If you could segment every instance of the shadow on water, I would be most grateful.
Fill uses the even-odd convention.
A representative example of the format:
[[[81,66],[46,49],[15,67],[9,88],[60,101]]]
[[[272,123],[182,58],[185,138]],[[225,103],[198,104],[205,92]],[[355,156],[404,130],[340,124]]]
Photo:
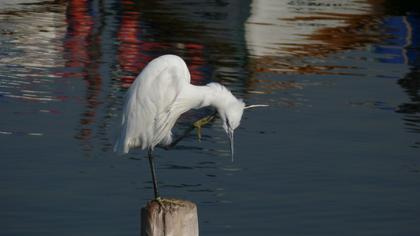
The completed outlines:
[[[151,195],[151,185],[143,152],[136,150],[125,158],[116,158],[112,150],[125,93],[141,69],[152,59],[163,54],[176,54],[184,58],[191,72],[192,83],[201,85],[215,80],[225,85],[248,104],[270,104],[269,108],[245,113],[235,144],[239,153],[232,164],[225,135],[218,120],[206,127],[200,143],[191,132],[174,150],[157,152],[159,169],[159,182],[164,193],[191,199],[199,203],[201,234],[208,235],[295,235],[353,235],[411,235],[420,232],[418,225],[419,169],[418,149],[420,145],[419,65],[419,3],[404,3],[392,0],[366,1],[276,0],[255,1],[115,0],[82,0],[52,1],[20,0],[0,4],[0,174],[0,182],[4,189],[0,193],[0,235],[34,235],[47,234],[132,235],[138,232],[138,214],[132,208],[143,204]],[[174,130],[178,136],[199,117],[213,110],[204,109],[184,114]]]

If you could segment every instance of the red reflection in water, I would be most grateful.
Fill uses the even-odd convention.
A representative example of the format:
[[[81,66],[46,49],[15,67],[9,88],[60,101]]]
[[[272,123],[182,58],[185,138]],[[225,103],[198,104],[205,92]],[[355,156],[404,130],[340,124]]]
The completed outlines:
[[[62,76],[68,78],[82,78],[86,83],[87,87],[85,101],[86,106],[79,122],[81,127],[76,137],[86,141],[92,141],[97,121],[97,113],[101,102],[100,93],[103,83],[99,69],[104,58],[101,50],[110,46],[116,48],[115,58],[123,75],[118,80],[119,86],[126,88],[130,86],[138,74],[151,60],[160,55],[175,52],[186,60],[191,73],[192,84],[203,84],[206,77],[204,73],[206,62],[204,55],[205,47],[197,43],[168,43],[161,41],[152,41],[159,38],[150,32],[150,28],[143,27],[142,14],[133,1],[127,0],[119,2],[121,7],[119,22],[113,27],[103,27],[104,18],[101,14],[100,5],[95,5],[89,0],[70,0],[67,8],[66,21],[68,25],[64,44],[66,64],[66,71]],[[116,38],[117,44],[113,41],[103,41],[99,36],[110,33],[102,30],[113,30],[111,34]],[[89,149],[92,144],[86,143]],[[104,47],[103,43],[108,44]]]
[[[207,62],[205,61],[203,52],[204,46],[200,44],[189,43],[185,45],[186,52],[189,59],[189,68],[191,75],[191,79],[193,84],[203,84],[205,80],[205,76],[203,72],[203,69]]]
[[[140,17],[140,13],[136,12],[131,12],[128,14],[123,14],[117,37],[120,44],[118,50],[118,60],[120,67],[123,71],[130,72],[130,75],[126,75],[120,79],[121,81],[121,86],[125,87],[129,87],[135,78],[134,74],[138,73],[138,68],[142,68],[144,63],[145,58],[142,53],[141,42],[138,36],[140,33],[140,28],[138,24]],[[123,1],[122,4],[131,4],[130,1]]]
[[[85,67],[88,62],[89,64],[89,51],[86,49],[89,44],[88,40],[93,28],[93,22],[92,18],[88,13],[88,0],[72,0],[69,1],[66,18],[66,21],[68,25],[67,35],[66,39],[64,43],[64,47],[66,50],[66,68],[75,68],[79,67],[81,68]],[[73,74],[73,76],[79,77],[83,77],[83,74]],[[71,72],[64,77],[72,76]]]
[[[86,110],[83,114],[80,123],[82,127],[79,134],[75,137],[82,139],[90,139],[93,131],[88,127],[95,122],[96,110],[99,105],[99,101],[100,89],[102,85],[102,80],[99,73],[99,65],[97,61],[100,57],[100,39],[98,34],[93,34],[94,30],[95,22],[89,11],[90,2],[86,0],[70,0],[68,4],[66,19],[68,25],[66,37],[64,44],[66,61],[66,67],[68,71],[64,73],[63,77],[72,78],[83,78],[87,84],[87,91],[85,99],[86,105]]]
[[[152,55],[159,55],[159,52],[163,50],[168,50],[169,48],[166,44],[159,42],[149,42],[142,39],[144,36],[144,32],[142,32],[141,16],[140,11],[134,7],[134,1],[126,0],[121,2],[122,8],[121,21],[118,28],[117,38],[120,43],[118,49],[118,62],[121,69],[123,70],[124,76],[120,78],[121,86],[127,88],[130,86],[138,74],[145,65],[155,57]]]
[[[156,57],[172,50],[177,49],[173,45],[161,42],[151,42],[144,39],[148,29],[142,29],[141,13],[134,6],[134,1],[126,0],[121,2],[123,11],[120,25],[119,25],[117,37],[120,43],[118,49],[118,62],[125,75],[120,78],[121,86],[126,88],[130,86],[138,74],[146,65],[149,62]],[[177,47],[181,46],[188,59],[188,63],[191,74],[192,82],[198,84],[203,83],[205,76],[202,71],[205,64],[203,49],[204,49],[204,45],[191,43],[185,44],[180,43]]]

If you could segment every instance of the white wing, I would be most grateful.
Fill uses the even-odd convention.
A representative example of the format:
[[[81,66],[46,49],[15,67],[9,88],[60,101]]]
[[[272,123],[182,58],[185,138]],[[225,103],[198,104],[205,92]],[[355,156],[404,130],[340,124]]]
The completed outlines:
[[[165,55],[155,59],[148,64],[136,79],[127,92],[121,127],[121,134],[119,139],[114,147],[114,151],[121,153],[127,153],[131,147],[154,148],[158,143],[167,144],[171,143],[171,130],[179,116],[183,112],[178,112],[173,106],[182,90],[190,83],[190,75],[187,67],[184,61],[177,56],[171,55]]]

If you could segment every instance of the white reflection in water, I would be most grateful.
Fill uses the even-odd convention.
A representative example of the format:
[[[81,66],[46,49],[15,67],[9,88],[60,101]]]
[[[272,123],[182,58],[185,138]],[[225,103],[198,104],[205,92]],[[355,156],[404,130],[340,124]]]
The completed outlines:
[[[64,6],[60,5],[54,5],[47,8],[42,6],[32,5],[27,6],[27,10],[20,10],[16,12],[12,9],[18,5],[5,4],[7,6],[0,10],[0,29],[7,29],[0,38],[0,46],[6,55],[0,58],[0,93],[5,97],[12,99],[22,99],[37,102],[45,102],[58,101],[57,95],[53,94],[52,87],[55,78],[60,77],[51,70],[59,67],[63,67],[61,41],[64,35],[63,25],[59,26],[64,19]],[[22,3],[29,3],[26,0]]]
[[[289,48],[295,47],[298,45],[306,45],[314,43],[321,43],[323,42],[309,40],[308,37],[320,29],[328,27],[342,27],[347,25],[345,20],[347,16],[366,14],[371,8],[370,4],[360,1],[353,0],[335,1],[322,1],[318,0],[314,1],[266,0],[254,0],[251,4],[251,13],[245,25],[245,37],[250,54],[254,56],[287,56],[290,52]]]

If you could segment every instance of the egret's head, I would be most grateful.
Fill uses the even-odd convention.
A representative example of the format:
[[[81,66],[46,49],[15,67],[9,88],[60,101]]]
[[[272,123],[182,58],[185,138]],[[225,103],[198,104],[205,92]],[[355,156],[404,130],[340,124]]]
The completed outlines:
[[[230,101],[225,103],[225,104],[226,105],[221,108],[220,107],[218,111],[223,123],[223,127],[229,138],[232,158],[233,158],[234,149],[233,146],[233,141],[234,131],[240,124],[241,119],[243,114],[243,111],[245,107],[245,103],[241,100],[235,98]]]
[[[233,161],[234,148],[233,143],[234,131],[240,124],[244,109],[256,107],[264,107],[268,105],[253,105],[245,106],[245,103],[241,99],[237,99],[227,88],[218,83],[210,83],[206,85],[213,91],[212,96],[213,94],[210,104],[216,107],[223,124],[223,127],[229,138],[232,158]]]

